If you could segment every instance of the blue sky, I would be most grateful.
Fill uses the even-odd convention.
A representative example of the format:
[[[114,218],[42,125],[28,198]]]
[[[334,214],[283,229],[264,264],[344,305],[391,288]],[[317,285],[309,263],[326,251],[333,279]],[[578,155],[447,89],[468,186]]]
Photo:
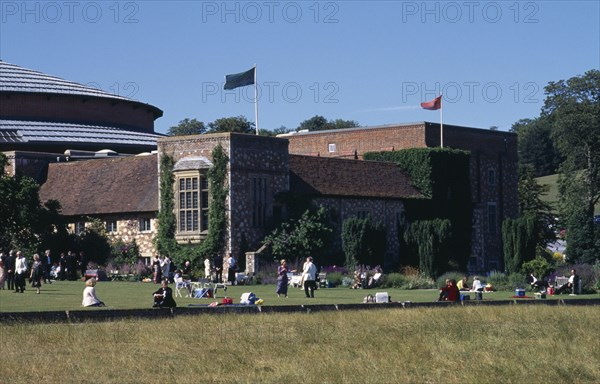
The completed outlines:
[[[537,117],[544,100],[544,87],[547,83],[583,74],[587,70],[600,68],[600,1],[454,1],[437,2],[403,1],[16,1],[0,0],[0,56],[1,60],[153,104],[165,112],[155,123],[156,130],[163,133],[184,118],[196,118],[207,123],[221,117],[243,115],[254,122],[253,86],[223,92],[224,76],[257,67],[260,129],[296,128],[300,122],[315,115],[355,120],[364,126],[419,121],[439,122],[439,112],[420,109],[419,104],[444,91],[444,123],[484,128],[495,126],[507,131],[517,119]]]

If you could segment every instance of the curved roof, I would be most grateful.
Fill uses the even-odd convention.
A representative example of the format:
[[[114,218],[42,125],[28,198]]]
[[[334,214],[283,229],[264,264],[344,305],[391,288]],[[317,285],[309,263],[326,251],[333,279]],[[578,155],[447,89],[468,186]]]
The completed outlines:
[[[9,92],[55,93],[101,97],[123,100],[136,101],[131,99],[113,94],[88,86],[53,76],[5,62],[0,60],[0,91]]]
[[[72,143],[77,142],[98,144],[102,143],[116,145],[121,145],[146,146],[155,147],[158,138],[163,136],[159,134],[123,129],[109,126],[91,125],[71,123],[10,120],[6,120],[0,119],[0,143],[29,143],[34,144],[47,143],[62,143],[67,142]]]

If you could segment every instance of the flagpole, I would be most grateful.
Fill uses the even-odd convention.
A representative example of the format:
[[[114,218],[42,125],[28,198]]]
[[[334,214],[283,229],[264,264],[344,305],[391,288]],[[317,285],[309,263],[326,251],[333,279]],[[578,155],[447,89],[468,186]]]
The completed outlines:
[[[440,94],[440,132],[441,148],[445,147],[444,146],[443,141],[443,103],[442,94]]]
[[[254,64],[254,86],[255,106],[255,121],[256,135],[259,135],[258,113],[258,103],[257,82],[257,73],[256,64]]]

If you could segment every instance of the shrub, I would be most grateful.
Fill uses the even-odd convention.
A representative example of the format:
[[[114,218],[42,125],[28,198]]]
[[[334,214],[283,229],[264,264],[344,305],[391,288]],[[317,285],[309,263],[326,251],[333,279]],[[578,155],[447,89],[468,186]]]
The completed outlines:
[[[261,269],[255,273],[253,280],[256,284],[275,284],[277,281],[277,269],[280,263],[275,262],[271,263],[266,263],[263,265],[261,265]]]
[[[525,275],[521,273],[511,273],[508,277],[508,284],[510,289],[523,288],[524,288],[528,285],[527,280]]]
[[[407,289],[429,289],[436,288],[435,281],[431,278],[427,276],[421,275],[410,275],[406,276],[406,280],[405,284],[400,288]]]
[[[528,262],[522,263],[522,271],[528,274],[533,273],[535,277],[541,280],[545,278],[551,271],[552,267],[547,260],[540,256],[536,256],[536,258]]]
[[[327,283],[335,287],[342,284],[343,275],[339,272],[333,272],[327,274]]]
[[[323,266],[321,270],[321,272],[329,274],[331,273],[338,272],[344,275],[346,275],[348,272],[346,268],[344,267],[334,265],[332,266]]]
[[[350,277],[346,276],[345,275],[342,279],[342,286],[348,288],[352,286],[354,281],[354,279]]]
[[[485,280],[485,283],[490,283],[495,290],[508,290],[511,288],[509,283],[508,276],[504,273],[497,271],[491,271],[489,275]],[[483,283],[483,278],[482,281]]]
[[[407,277],[404,275],[400,273],[391,273],[386,275],[385,275],[382,281],[381,286],[383,288],[400,288],[404,286],[407,281]]]
[[[447,272],[440,276],[436,281],[436,282],[437,287],[442,287],[446,286],[445,280],[448,279],[453,279],[457,282],[461,280],[465,274],[457,271],[450,271],[452,272]]]

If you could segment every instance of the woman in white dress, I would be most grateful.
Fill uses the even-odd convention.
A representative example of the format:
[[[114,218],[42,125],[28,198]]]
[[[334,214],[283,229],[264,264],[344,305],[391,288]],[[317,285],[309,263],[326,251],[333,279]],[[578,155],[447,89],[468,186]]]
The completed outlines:
[[[82,306],[86,307],[93,306],[106,306],[102,301],[98,299],[95,292],[96,278],[89,278],[85,283],[86,287],[83,292],[83,297]]]

